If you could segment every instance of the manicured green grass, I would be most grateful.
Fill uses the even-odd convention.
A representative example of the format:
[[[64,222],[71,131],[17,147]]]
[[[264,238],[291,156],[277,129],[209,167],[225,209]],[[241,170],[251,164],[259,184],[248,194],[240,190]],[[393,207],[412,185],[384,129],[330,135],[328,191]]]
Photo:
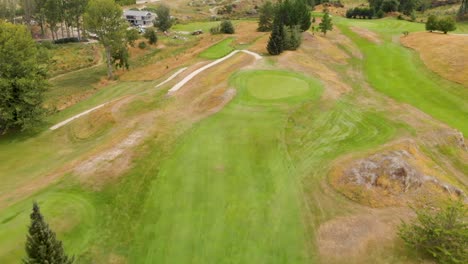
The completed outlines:
[[[276,71],[253,71],[249,72],[245,72],[237,78],[243,78],[243,84],[247,87],[248,92],[253,96],[259,99],[264,99],[269,100],[300,96],[308,92],[310,82],[300,75],[288,72]]]
[[[232,46],[233,38],[227,38],[211,46],[204,51],[198,55],[202,58],[211,59],[217,59],[223,57],[227,55],[234,50],[234,47]]]
[[[468,90],[461,86],[443,79],[426,68],[414,51],[410,50],[391,40],[399,31],[404,29],[411,31],[423,30],[423,25],[390,19],[359,22],[343,19],[339,20],[340,29],[354,41],[365,55],[364,64],[364,69],[369,82],[377,90],[390,96],[399,101],[411,104],[434,117],[467,134],[468,134]],[[364,27],[376,31],[387,41],[378,45],[359,36],[346,27],[351,25]]]
[[[83,192],[74,190],[59,191],[55,191],[45,191],[11,207],[6,210],[1,211],[0,224],[0,256],[2,263],[18,263],[24,255],[24,244],[26,240],[27,229],[30,224],[29,214],[30,214],[33,200],[37,201],[41,207],[41,211],[52,229],[59,234],[58,238],[64,242],[66,251],[70,254],[76,254],[85,251],[87,246],[92,242],[92,238],[96,232],[92,229],[96,219],[96,212],[94,206],[88,198]]]
[[[147,198],[142,219],[138,224],[141,244],[135,244],[130,263],[303,263],[307,260],[307,239],[301,215],[300,186],[297,185],[292,165],[288,160],[286,150],[281,140],[289,102],[276,102],[283,106],[265,104],[254,97],[246,95],[251,88],[249,82],[239,82],[238,80],[248,75],[239,74],[234,77],[233,83],[237,88],[240,96],[221,112],[197,125],[195,129],[185,137],[168,161],[163,164]],[[317,98],[322,88],[316,81],[309,88],[312,92],[302,98],[303,101]],[[283,85],[295,85],[295,79],[291,78],[292,82]],[[252,108],[245,112],[245,103]]]

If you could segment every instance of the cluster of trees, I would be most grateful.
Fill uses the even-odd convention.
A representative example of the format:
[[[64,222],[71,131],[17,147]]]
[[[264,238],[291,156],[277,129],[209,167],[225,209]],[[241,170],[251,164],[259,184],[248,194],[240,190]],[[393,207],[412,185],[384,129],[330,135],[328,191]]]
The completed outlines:
[[[435,211],[436,212],[423,209],[415,210],[417,216],[415,220],[409,223],[403,222],[399,229],[399,235],[408,247],[424,255],[435,259],[437,263],[467,263],[468,259],[468,223],[466,220],[468,216],[468,211],[466,205],[460,201],[451,201],[445,206]]]
[[[456,25],[455,20],[451,17],[438,18],[434,15],[430,15],[428,19],[425,26],[427,30],[431,32],[434,31],[441,31],[445,34],[450,31],[452,31],[456,30]]]
[[[274,24],[275,20],[280,23],[284,26],[293,27],[298,25],[301,30],[305,31],[309,29],[311,25],[311,18],[310,11],[312,7],[309,4],[310,1],[306,0],[287,0],[274,4],[268,0],[259,8],[259,16],[258,31],[265,32],[272,31]]]
[[[372,8],[366,7],[355,7],[357,8],[352,8],[347,10],[346,15],[347,18],[355,18],[370,19],[374,17],[374,11]]]
[[[36,123],[40,121],[45,112],[42,107],[43,99],[43,94],[46,89],[46,73],[47,57],[41,56],[38,46],[25,26],[12,24],[8,22],[3,22],[0,20],[0,124],[0,134],[6,133],[9,129],[25,129],[32,128]]]
[[[272,30],[267,47],[268,52],[272,55],[277,55],[281,53],[285,50],[294,50],[298,48],[302,41],[301,32],[308,30],[311,25],[311,20],[310,7],[305,0],[285,0],[274,5],[267,1],[263,6],[262,5],[259,23],[258,30],[263,31],[267,31]]]
[[[79,41],[81,38],[81,33],[82,27],[81,18],[85,11],[88,1],[89,0],[21,0],[21,4],[24,14],[23,16],[26,24],[30,25],[33,20],[37,22],[41,28],[41,34],[44,36],[46,26],[48,26],[52,34],[53,40],[58,39],[58,31],[61,30],[61,37],[65,36],[64,30],[66,33],[69,38],[71,33],[73,36],[73,32],[76,27]]]
[[[379,12],[381,10],[386,13],[390,12],[394,12],[398,11],[404,14],[409,16],[409,15],[413,14],[414,10],[418,8],[421,3],[421,1],[417,0],[368,0],[371,9],[373,9],[375,13]]]

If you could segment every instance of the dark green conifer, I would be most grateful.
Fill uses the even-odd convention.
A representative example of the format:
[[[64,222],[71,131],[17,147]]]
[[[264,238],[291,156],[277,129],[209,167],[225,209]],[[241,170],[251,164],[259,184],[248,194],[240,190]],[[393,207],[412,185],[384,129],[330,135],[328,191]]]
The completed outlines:
[[[30,216],[31,223],[27,237],[26,248],[27,257],[23,261],[24,264],[69,264],[73,263],[73,258],[69,258],[65,253],[63,249],[62,242],[56,239],[55,233],[51,230],[40,212],[40,208],[35,201],[33,204],[33,210]]]
[[[273,28],[269,41],[267,45],[267,49],[270,55],[278,55],[283,52],[284,48],[284,39],[285,35],[284,31],[284,27],[280,20],[276,18],[273,24]]]

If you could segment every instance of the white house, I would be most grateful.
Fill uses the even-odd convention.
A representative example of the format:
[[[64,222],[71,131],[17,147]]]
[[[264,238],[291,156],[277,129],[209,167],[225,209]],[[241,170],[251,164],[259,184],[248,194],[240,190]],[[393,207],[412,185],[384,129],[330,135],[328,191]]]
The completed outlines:
[[[131,25],[138,26],[143,26],[143,27],[147,26],[151,26],[153,25],[153,21],[157,16],[157,15],[153,13],[148,11],[143,11],[128,10],[124,11],[124,17]]]

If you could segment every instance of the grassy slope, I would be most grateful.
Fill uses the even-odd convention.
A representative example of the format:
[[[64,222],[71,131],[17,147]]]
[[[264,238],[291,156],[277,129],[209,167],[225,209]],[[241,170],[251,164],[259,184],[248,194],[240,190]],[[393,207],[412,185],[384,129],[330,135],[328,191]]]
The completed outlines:
[[[451,82],[443,80],[438,76],[425,68],[415,52],[405,48],[391,40],[392,36],[400,34],[403,30],[414,31],[422,31],[424,25],[391,19],[386,19],[382,21],[376,20],[362,22],[354,20],[337,19],[339,25],[350,25],[364,27],[379,32],[387,41],[382,44],[378,45],[362,38],[345,27],[340,26],[340,29],[359,45],[365,56],[364,70],[371,85],[378,90],[400,101],[411,104],[434,117],[467,134],[468,134],[468,104],[467,106],[468,91],[461,86]]]
[[[234,50],[234,47],[230,44],[232,43],[234,39],[232,38],[227,38],[211,46],[200,54],[199,56],[202,58],[211,59],[215,59],[223,57],[230,53],[230,52]]]
[[[225,109],[213,117],[201,122],[183,141],[168,161],[163,165],[146,203],[145,210],[140,226],[141,236],[133,253],[131,263],[292,263],[302,263],[306,259],[304,227],[301,221],[301,202],[292,167],[287,157],[284,146],[281,142],[286,114],[279,106],[288,108],[286,102],[295,102],[293,98],[278,101],[274,104],[258,100],[248,94],[241,80],[246,75],[240,74],[234,79],[234,83],[238,88],[240,96]],[[317,97],[320,87],[317,82],[305,80],[311,84],[312,91],[304,99]]]

